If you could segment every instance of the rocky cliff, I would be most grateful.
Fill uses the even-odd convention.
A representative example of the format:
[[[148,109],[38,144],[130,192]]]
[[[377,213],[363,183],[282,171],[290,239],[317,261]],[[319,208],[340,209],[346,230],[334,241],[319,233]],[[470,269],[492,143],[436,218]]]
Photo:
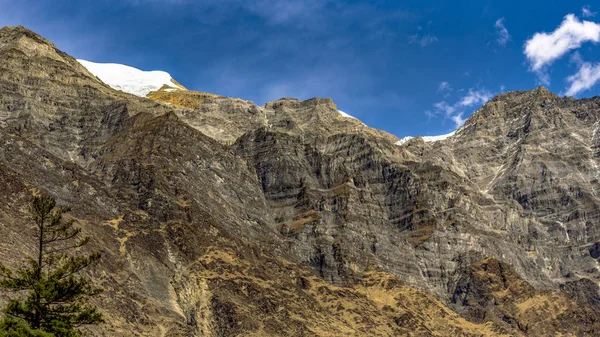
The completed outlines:
[[[0,183],[0,256],[7,265],[19,263],[23,253],[33,249],[25,206],[33,193],[47,193],[74,207],[74,216],[104,256],[101,265],[89,275],[105,292],[96,300],[108,322],[87,331],[94,336],[488,336],[589,335],[600,329],[599,315],[600,204],[599,193],[600,98],[581,100],[559,97],[542,88],[498,95],[474,114],[452,137],[430,143],[418,138],[403,141],[342,114],[330,99],[316,98],[304,101],[283,98],[260,107],[249,101],[180,89],[161,88],[141,98],[112,88],[50,42],[23,27],[5,27],[0,30]]]

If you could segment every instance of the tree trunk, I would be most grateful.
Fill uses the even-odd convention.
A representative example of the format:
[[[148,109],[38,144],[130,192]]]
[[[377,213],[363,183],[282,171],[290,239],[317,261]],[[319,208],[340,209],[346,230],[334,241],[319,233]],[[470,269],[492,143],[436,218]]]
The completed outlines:
[[[44,235],[44,231],[45,215],[40,215],[40,223],[38,224],[39,230],[38,256],[38,263],[34,281],[35,283],[34,289],[35,295],[35,301],[34,305],[35,309],[34,316],[34,321],[32,325],[34,329],[39,329],[41,325],[41,295],[38,287],[41,277],[42,266],[43,256],[43,246],[44,242],[43,239]]]

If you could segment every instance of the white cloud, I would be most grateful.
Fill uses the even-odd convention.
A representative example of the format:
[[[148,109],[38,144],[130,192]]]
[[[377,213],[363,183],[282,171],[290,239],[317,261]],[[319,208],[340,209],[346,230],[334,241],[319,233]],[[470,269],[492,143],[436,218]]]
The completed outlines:
[[[546,71],[547,66],[551,65],[555,61],[571,51],[580,48],[584,43],[589,42],[596,43],[600,42],[600,24],[595,22],[578,19],[574,14],[568,14],[560,25],[552,33],[537,33],[525,43],[525,48],[524,52],[530,63],[530,69],[538,74],[541,82],[545,83],[549,83],[549,77]],[[575,96],[582,92],[591,88],[600,80],[600,63],[594,64],[583,61],[580,52],[576,51],[570,55],[570,62],[578,66],[578,72],[566,78],[570,84],[566,92],[567,96]],[[591,17],[597,14],[590,10],[589,6],[582,7],[582,15],[585,17]]]
[[[485,103],[493,97],[492,93],[484,89],[477,90],[469,89],[468,94],[460,100],[459,105],[466,107]]]
[[[207,0],[200,1],[194,0],[121,0],[122,3],[138,7],[146,7],[150,4],[154,5],[171,6],[181,6],[180,10],[202,13],[204,15],[196,18],[203,23],[209,23],[222,22],[228,18],[232,13],[241,10],[261,18],[269,24],[276,25],[290,25],[299,26],[305,28],[321,28],[321,24],[326,23],[325,17],[328,15],[328,6],[336,4],[336,0],[305,0],[301,1],[279,0]]]
[[[549,78],[545,74],[545,67],[551,64],[571,50],[579,48],[584,42],[600,42],[600,24],[589,21],[582,21],[572,14],[567,14],[560,26],[550,33],[543,32],[534,34],[534,36],[525,43],[524,53],[530,63],[530,70],[538,73],[542,82],[547,82]]]
[[[577,51],[573,53],[572,54],[570,57],[570,62],[575,64],[579,67],[581,67],[582,66],[584,62],[582,57],[580,53]]]
[[[455,127],[458,128],[463,125],[466,120],[466,118],[463,118],[464,111],[458,114],[451,117],[452,121],[455,123]]]
[[[421,36],[418,34],[413,35],[409,36],[409,43],[412,44],[417,44],[423,47],[425,47],[433,43],[438,41],[438,38],[432,35],[427,35]]]
[[[474,89],[470,88],[466,94],[453,104],[450,104],[445,101],[438,102],[434,104],[434,111],[426,111],[426,115],[429,117],[442,114],[446,118],[452,120],[455,124],[456,128],[460,127],[465,122],[466,118],[464,117],[466,112],[472,111],[472,108],[484,104],[493,97],[493,94],[489,91],[485,89]]]
[[[316,15],[323,11],[323,9],[331,1],[317,0],[291,1],[278,0],[257,0],[253,1],[240,1],[240,5],[258,15],[266,17],[271,23],[287,23],[295,21],[300,18],[304,19],[308,17]]]
[[[450,105],[444,101],[436,103],[434,105],[435,109],[436,107],[436,112],[443,112],[446,118],[450,118],[451,116],[456,110],[454,106]]]
[[[449,95],[449,94],[452,90],[452,88],[448,81],[443,81],[442,83],[441,81],[438,87],[438,93],[442,93],[445,96]]]
[[[427,110],[426,109],[425,114],[428,118],[428,120],[430,120],[435,117],[436,114],[430,110]]]
[[[587,62],[582,62],[577,73],[567,78],[567,81],[571,83],[571,84],[566,93],[567,96],[574,96],[581,92],[589,89],[597,83],[600,79],[600,63],[594,64]]]
[[[589,5],[585,5],[587,6],[583,6],[581,10],[582,14],[582,16],[588,18],[588,17],[592,17],[596,16],[597,13],[596,12],[592,12]]]
[[[495,26],[497,36],[497,40],[496,40],[499,45],[504,46],[510,41],[511,37],[507,29],[504,24],[504,17],[498,19],[495,23],[494,28]]]

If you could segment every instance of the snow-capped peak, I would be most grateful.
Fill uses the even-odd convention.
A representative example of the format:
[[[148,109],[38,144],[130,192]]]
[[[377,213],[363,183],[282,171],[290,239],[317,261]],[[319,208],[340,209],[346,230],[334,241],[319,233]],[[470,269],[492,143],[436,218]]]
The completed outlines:
[[[356,119],[356,118],[340,110],[337,111],[343,116],[341,117]]]
[[[343,111],[339,110],[337,110],[340,115],[345,118],[353,119],[357,121],[366,126],[366,124],[365,124],[357,118]]]
[[[447,134],[435,136],[425,136],[421,138],[426,142],[433,142],[437,141],[444,140],[454,135],[456,131],[454,131]],[[397,143],[396,141],[396,145],[402,145],[407,142],[415,137],[409,136],[401,138]]]
[[[86,69],[112,88],[136,95],[142,97],[146,97],[149,92],[158,90],[164,86],[168,86],[168,91],[179,89],[185,90],[185,88],[179,85],[174,81],[169,73],[162,71],[144,71],[133,67],[120,64],[110,63],[97,63],[84,60],[78,60]]]

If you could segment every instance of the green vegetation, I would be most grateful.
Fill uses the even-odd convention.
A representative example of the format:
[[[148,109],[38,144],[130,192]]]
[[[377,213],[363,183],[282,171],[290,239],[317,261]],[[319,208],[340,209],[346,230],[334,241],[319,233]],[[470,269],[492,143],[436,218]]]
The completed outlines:
[[[42,196],[35,196],[29,209],[35,228],[37,246],[36,257],[27,257],[27,263],[13,271],[0,263],[0,287],[16,294],[8,303],[4,309],[4,317],[0,324],[0,337],[19,337],[23,336],[40,337],[79,337],[78,327],[102,322],[101,314],[92,306],[85,303],[90,296],[98,295],[101,291],[93,287],[86,278],[79,275],[82,271],[96,263],[100,258],[100,253],[84,254],[79,249],[89,242],[89,237],[80,237],[81,229],[74,227],[74,219],[64,220],[63,215],[71,210],[66,207],[57,207],[54,198]]]

